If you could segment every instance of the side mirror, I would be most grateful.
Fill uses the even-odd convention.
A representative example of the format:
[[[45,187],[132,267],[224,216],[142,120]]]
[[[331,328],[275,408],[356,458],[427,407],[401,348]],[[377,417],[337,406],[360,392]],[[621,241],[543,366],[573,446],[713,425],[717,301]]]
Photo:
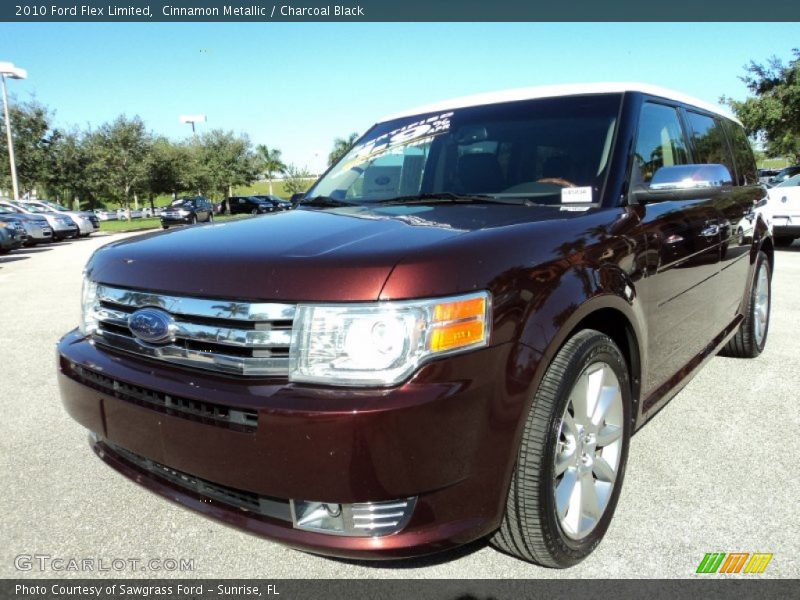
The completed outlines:
[[[305,197],[307,195],[303,192],[298,192],[300,193],[295,193],[291,196],[290,200],[293,206],[297,206]]]
[[[648,186],[631,191],[636,203],[643,204],[663,201],[682,200],[713,196],[730,191],[733,184],[731,175],[726,166],[719,164],[693,164],[691,165],[669,166],[662,167],[657,170]]]

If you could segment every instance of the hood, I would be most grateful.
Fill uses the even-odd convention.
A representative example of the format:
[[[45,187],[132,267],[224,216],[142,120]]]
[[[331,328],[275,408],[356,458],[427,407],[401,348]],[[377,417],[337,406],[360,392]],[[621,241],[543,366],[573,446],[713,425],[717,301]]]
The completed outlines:
[[[365,301],[377,299],[393,267],[406,256],[421,256],[448,240],[469,235],[477,230],[500,229],[526,222],[563,217],[557,209],[500,205],[358,207],[324,210],[301,209],[257,218],[190,227],[144,235],[109,244],[97,252],[89,262],[88,271],[93,280],[108,284],[175,294],[250,300],[301,301]]]

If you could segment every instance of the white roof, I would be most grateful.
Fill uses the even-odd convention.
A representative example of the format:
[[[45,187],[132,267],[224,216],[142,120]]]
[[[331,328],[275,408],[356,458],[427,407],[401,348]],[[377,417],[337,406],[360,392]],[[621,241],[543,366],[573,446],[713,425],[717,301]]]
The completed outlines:
[[[672,90],[648,84],[631,82],[606,82],[602,83],[568,84],[520,88],[502,91],[484,93],[446,100],[400,112],[382,118],[379,122],[426,113],[437,112],[466,107],[550,97],[629,92],[641,92],[689,104],[739,122],[728,110],[718,105],[706,102]]]

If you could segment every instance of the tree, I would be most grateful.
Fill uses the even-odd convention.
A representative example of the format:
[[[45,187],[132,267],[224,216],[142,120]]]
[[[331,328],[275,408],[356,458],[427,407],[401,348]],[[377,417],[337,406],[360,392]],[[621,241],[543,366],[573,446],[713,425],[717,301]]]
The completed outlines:
[[[328,160],[328,166],[332,165],[345,155],[353,146],[358,138],[359,137],[357,133],[353,132],[346,138],[335,138],[332,151],[329,153]]]
[[[84,136],[77,128],[69,131],[59,132],[54,136],[50,148],[50,154],[51,166],[48,170],[48,178],[42,183],[47,193],[67,205],[73,205],[76,201],[87,200],[90,208],[95,208],[96,192],[100,186],[100,182],[90,175],[90,165],[92,158]]]
[[[157,194],[171,194],[176,195],[180,192],[192,189],[192,171],[195,165],[195,158],[190,148],[186,145],[174,143],[163,137],[158,137],[153,140],[147,160],[146,187],[151,207],[154,209],[154,199]]]
[[[147,159],[152,145],[152,137],[147,131],[143,122],[138,116],[128,119],[125,115],[121,115],[113,122],[104,124],[95,132],[91,134],[87,141],[91,159],[89,167],[90,176],[95,177],[99,182],[100,192],[117,201],[125,208],[129,208],[131,199],[137,194],[146,190],[148,167]]]
[[[755,96],[739,101],[728,98],[723,98],[743,123],[748,133],[764,142],[766,154],[771,157],[785,156],[796,162],[800,161],[800,49],[793,49],[794,58],[786,64],[776,57],[771,57],[765,65],[752,61],[745,68],[748,74],[740,78]]]
[[[245,135],[238,136],[230,131],[226,132],[218,129],[203,134],[193,146],[197,161],[193,179],[198,190],[205,192],[213,192],[223,197],[230,194],[233,186],[251,184],[256,178],[258,169],[249,138]]]
[[[262,174],[267,178],[269,185],[269,194],[273,195],[273,188],[272,183],[275,173],[283,172],[287,166],[281,161],[281,151],[277,149],[270,150],[266,145],[261,144],[256,147],[256,154],[257,158],[260,162],[260,169]]]
[[[305,168],[299,168],[292,164],[286,166],[284,172],[285,176],[284,183],[284,190],[291,195],[298,193],[304,192],[309,189],[313,182],[314,176]]]
[[[51,125],[52,116],[47,108],[34,101],[26,103],[13,103],[9,109],[17,175],[21,195],[30,193],[49,178],[52,165],[51,144],[58,133],[52,130]],[[0,188],[8,189],[12,188],[8,151],[5,141],[0,144]],[[0,113],[0,131],[5,131],[4,117]]]

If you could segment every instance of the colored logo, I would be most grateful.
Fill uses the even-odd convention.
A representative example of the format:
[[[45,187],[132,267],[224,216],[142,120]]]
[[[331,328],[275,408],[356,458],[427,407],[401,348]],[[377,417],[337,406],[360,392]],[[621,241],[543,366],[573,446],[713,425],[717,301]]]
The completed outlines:
[[[706,553],[704,557],[697,568],[696,573],[705,574],[713,574],[717,573],[722,574],[759,574],[764,572],[773,556],[773,553]]]
[[[158,343],[172,341],[176,327],[174,319],[167,313],[161,310],[153,308],[143,308],[132,313],[128,319],[128,326],[132,333],[140,340],[149,343]]]

